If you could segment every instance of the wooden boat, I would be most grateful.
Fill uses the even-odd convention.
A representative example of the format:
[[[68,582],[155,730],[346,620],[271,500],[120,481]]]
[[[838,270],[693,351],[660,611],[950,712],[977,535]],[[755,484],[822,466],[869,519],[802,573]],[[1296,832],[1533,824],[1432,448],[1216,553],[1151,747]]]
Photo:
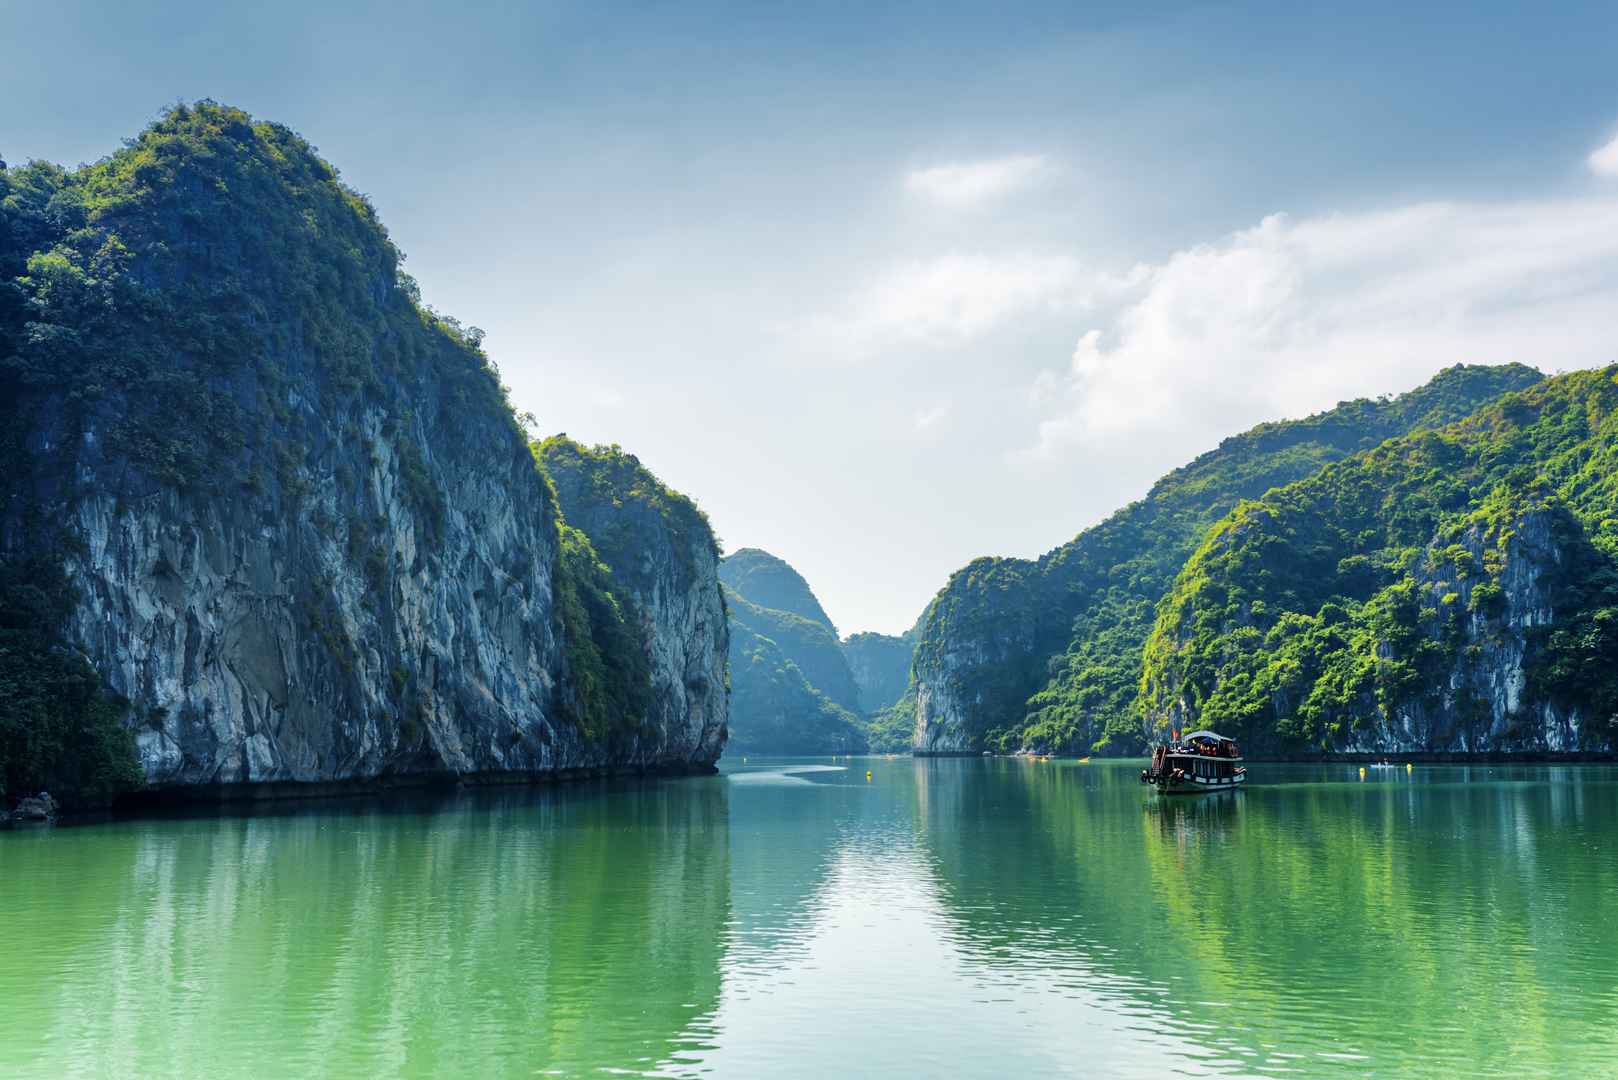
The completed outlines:
[[[1154,785],[1161,794],[1197,793],[1234,789],[1245,783],[1247,775],[1235,741],[1211,731],[1199,730],[1159,745],[1153,751],[1150,766],[1141,773],[1141,783]]]

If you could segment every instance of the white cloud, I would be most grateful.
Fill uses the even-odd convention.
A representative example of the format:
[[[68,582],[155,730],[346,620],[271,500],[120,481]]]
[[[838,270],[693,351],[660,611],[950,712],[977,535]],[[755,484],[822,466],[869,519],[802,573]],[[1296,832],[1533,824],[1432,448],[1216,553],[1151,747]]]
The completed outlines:
[[[1618,177],[1618,135],[1613,139],[1591,153],[1588,157],[1587,162],[1590,169],[1598,175],[1606,177]]]
[[[952,412],[952,407],[950,403],[946,402],[930,408],[919,411],[913,416],[913,427],[918,432],[924,432],[938,427],[949,419]]]
[[[1047,159],[1042,155],[1017,155],[993,159],[941,165],[909,172],[904,179],[905,190],[931,201],[957,208],[979,205],[1005,196],[1030,185],[1047,171]]]
[[[1135,274],[1133,294],[1081,335],[1065,370],[1046,372],[1031,386],[1031,405],[1043,416],[1033,454],[1051,457],[1072,446],[1136,446],[1153,459],[1182,460],[1259,420],[1306,415],[1344,398],[1409,388],[1453,362],[1526,362],[1547,370],[1618,361],[1612,313],[1618,309],[1618,199],[1500,204],[1431,203],[1384,212],[1293,220],[1277,214],[1218,243],[1189,248]]]
[[[901,341],[938,345],[959,344],[978,337],[1016,317],[1083,307],[1101,282],[1086,275],[1073,256],[1023,253],[1008,255],[955,254],[894,264],[876,275],[858,289],[845,313],[816,319],[811,329],[818,336],[835,338],[840,346],[862,351]]]

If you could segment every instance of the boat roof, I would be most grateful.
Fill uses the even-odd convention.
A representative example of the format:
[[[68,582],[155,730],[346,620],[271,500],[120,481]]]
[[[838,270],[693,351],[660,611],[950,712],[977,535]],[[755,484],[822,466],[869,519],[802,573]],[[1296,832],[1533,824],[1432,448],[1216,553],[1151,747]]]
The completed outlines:
[[[1208,739],[1223,742],[1234,742],[1235,740],[1209,730],[1200,730],[1198,731],[1189,733],[1182,736],[1182,742],[1187,742],[1199,739]]]

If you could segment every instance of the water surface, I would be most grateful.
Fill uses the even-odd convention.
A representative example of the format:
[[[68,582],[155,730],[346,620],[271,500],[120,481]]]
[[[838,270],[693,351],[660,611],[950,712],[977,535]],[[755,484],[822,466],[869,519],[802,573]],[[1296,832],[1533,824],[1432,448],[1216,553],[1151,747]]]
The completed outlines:
[[[256,815],[170,817],[0,834],[0,1075],[22,1077],[656,1076],[1007,1075],[1593,1076],[1618,1074],[1618,770],[1598,767],[1420,767],[1358,774],[1354,766],[1254,766],[1256,783],[1243,792],[1165,799],[1142,790],[1134,764],[898,758],[773,763],[754,758],[715,777],[274,807]]]

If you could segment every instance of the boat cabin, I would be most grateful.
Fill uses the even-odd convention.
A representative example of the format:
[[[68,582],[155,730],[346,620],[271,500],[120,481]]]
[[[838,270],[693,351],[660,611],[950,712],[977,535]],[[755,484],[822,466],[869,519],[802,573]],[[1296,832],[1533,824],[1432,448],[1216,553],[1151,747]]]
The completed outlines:
[[[1237,744],[1233,739],[1208,730],[1200,730],[1177,737],[1154,748],[1150,766],[1141,773],[1141,782],[1154,785],[1163,793],[1197,792],[1233,788],[1245,782],[1246,774]]]

